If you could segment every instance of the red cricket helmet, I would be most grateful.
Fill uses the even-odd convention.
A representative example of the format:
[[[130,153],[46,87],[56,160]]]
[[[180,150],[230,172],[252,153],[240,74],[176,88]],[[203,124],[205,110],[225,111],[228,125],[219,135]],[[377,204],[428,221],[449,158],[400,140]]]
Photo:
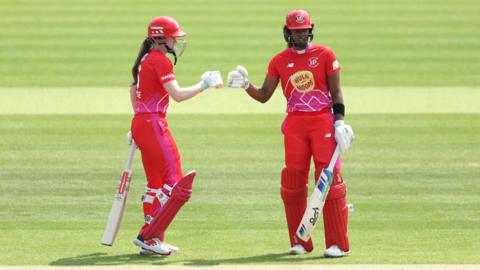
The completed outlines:
[[[170,17],[166,16],[160,16],[152,19],[148,26],[147,33],[148,37],[183,37],[187,34],[181,30],[179,25],[176,20]]]
[[[308,12],[304,10],[297,9],[289,11],[286,17],[286,22],[283,29],[283,33],[285,41],[287,42],[289,47],[294,46],[293,42],[291,38],[291,31],[294,30],[309,29],[308,35],[310,41],[312,40],[314,35],[313,32],[314,25],[311,20],[310,16]]]
[[[314,25],[311,21],[310,15],[309,15],[307,11],[298,9],[296,10],[292,10],[287,14],[286,19],[285,27],[290,30],[303,29],[312,29]]]

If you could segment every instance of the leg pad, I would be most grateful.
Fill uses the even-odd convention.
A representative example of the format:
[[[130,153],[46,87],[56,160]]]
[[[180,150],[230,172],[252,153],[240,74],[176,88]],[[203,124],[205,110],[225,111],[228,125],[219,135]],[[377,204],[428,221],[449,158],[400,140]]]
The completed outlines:
[[[311,240],[305,242],[297,239],[295,235],[306,208],[308,188],[307,184],[308,178],[308,172],[292,170],[285,168],[282,170],[280,194],[284,203],[288,229],[291,247],[292,247],[296,244],[301,244],[307,252],[313,251],[313,244]]]
[[[143,239],[149,239],[157,235],[162,235],[168,227],[183,205],[187,202],[191,195],[192,191],[192,186],[194,178],[196,174],[194,170],[183,177],[175,186],[172,192],[170,199],[166,202],[164,206],[160,208],[155,214],[150,224],[143,229],[140,234]]]
[[[347,232],[348,220],[348,209],[346,203],[346,187],[342,180],[341,183],[337,184],[339,182],[334,180],[334,185],[331,187],[323,209],[324,231],[325,235],[326,249],[333,245],[337,245],[341,250],[345,252],[349,251],[349,244]]]

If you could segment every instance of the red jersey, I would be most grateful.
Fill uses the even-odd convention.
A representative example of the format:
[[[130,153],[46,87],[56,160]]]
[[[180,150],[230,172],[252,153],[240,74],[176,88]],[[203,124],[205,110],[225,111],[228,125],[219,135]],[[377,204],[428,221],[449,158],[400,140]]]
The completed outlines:
[[[173,72],[173,65],[163,52],[153,49],[143,57],[139,67],[136,96],[135,101],[135,113],[166,113],[169,102],[169,95],[163,85],[165,83],[176,79]]]
[[[284,95],[287,100],[287,112],[301,111],[302,112],[310,112],[331,110],[332,102],[328,86],[327,75],[339,72],[340,67],[335,55],[331,49],[320,45],[310,44],[305,52],[301,53],[291,48],[284,50],[271,59],[268,67],[267,76],[280,78]]]

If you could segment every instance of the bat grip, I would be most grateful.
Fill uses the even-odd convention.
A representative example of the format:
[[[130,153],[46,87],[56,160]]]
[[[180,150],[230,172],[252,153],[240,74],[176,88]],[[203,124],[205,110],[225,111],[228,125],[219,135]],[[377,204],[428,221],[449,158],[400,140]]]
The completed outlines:
[[[333,167],[334,169],[335,163],[336,163],[340,153],[340,146],[337,144],[335,148],[335,150],[333,154],[330,162],[327,168],[329,171],[333,172]]]
[[[126,171],[130,172],[131,170],[134,157],[135,151],[137,147],[136,143],[132,139],[132,143],[130,147],[129,156],[126,164],[125,167],[124,171]]]

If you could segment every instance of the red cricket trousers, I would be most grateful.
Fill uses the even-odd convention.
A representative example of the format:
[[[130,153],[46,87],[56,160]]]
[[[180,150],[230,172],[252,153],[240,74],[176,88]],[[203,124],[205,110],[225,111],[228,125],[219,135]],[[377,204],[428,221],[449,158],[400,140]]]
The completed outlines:
[[[336,145],[334,137],[333,115],[329,112],[289,112],[282,125],[282,131],[284,135],[285,157],[285,168],[282,172],[282,183],[281,194],[284,201],[289,231],[291,246],[297,243],[302,244],[308,252],[314,248],[312,241],[299,242],[294,235],[306,208],[308,177],[312,156],[315,167],[315,181],[319,176],[322,169],[328,166]],[[340,173],[341,162],[339,158],[335,166],[333,182],[323,210],[326,247],[337,245],[344,251],[349,251],[349,246],[347,234],[348,212],[346,205],[346,188]]]
[[[147,189],[143,198],[143,203],[145,222],[142,231],[151,220],[155,213],[161,206],[159,200],[163,194],[169,195],[171,189],[182,177],[182,173],[180,157],[177,146],[168,127],[168,123],[164,114],[136,114],[132,120],[131,126],[131,130],[133,138],[141,152],[143,166],[146,174],[147,184]],[[163,231],[158,237],[163,240]],[[167,190],[165,184],[169,187]]]

